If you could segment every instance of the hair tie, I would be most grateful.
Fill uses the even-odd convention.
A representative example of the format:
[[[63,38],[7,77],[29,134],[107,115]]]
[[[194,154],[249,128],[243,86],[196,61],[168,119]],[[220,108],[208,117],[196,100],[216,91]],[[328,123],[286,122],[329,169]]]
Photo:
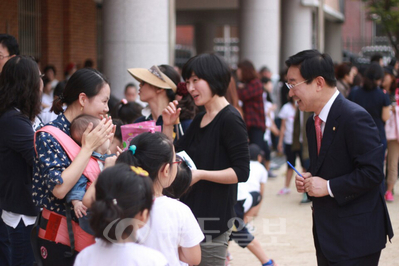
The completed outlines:
[[[116,205],[117,205],[117,200],[114,198],[112,201],[113,204]]]
[[[140,167],[131,166],[131,170],[137,174],[141,176],[145,176],[145,177],[149,176],[148,172],[143,169]]]
[[[132,153],[134,156],[137,148],[136,145],[131,145],[129,148],[129,149]]]
[[[65,98],[64,98],[63,94],[61,94],[58,96],[61,102],[63,103]]]
[[[121,102],[123,105],[129,104],[128,103],[127,99],[122,99]]]
[[[176,94],[182,96],[184,96],[188,94],[187,85],[186,87],[186,82],[179,82],[177,86]]]

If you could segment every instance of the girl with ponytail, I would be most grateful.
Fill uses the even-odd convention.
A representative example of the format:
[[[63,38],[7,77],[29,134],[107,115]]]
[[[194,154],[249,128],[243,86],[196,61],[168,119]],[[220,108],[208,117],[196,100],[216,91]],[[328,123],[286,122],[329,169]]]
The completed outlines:
[[[86,265],[168,265],[164,256],[159,252],[137,244],[136,235],[137,230],[145,224],[148,218],[152,205],[152,183],[146,172],[136,167],[131,167],[126,164],[119,164],[113,167],[105,169],[99,176],[95,185],[96,195],[96,199],[91,208],[90,224],[94,232],[96,239],[96,243],[83,250],[77,257],[75,262],[75,266]]]
[[[174,193],[181,191],[173,197],[179,197],[186,189],[181,187],[188,187],[191,182],[191,171],[181,171],[182,175],[176,178],[179,165],[183,163],[181,158],[176,155],[172,142],[167,136],[159,132],[153,133],[142,133],[131,140],[129,149],[121,154],[115,163],[126,163],[132,166],[140,167],[147,171],[153,182],[154,198],[154,202],[150,217],[149,223],[138,231],[138,240],[144,245],[159,251],[167,258],[169,265],[188,265],[197,265],[200,263],[201,253],[199,244],[204,238],[197,221],[189,208],[184,204],[177,200],[164,195],[164,189],[170,187],[172,183],[175,189],[168,191]]]

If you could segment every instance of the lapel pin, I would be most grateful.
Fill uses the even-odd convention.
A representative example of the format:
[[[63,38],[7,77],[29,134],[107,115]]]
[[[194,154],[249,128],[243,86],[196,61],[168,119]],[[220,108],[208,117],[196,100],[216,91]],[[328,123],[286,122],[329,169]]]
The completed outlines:
[[[333,131],[337,130],[336,129],[336,127],[333,127]]]

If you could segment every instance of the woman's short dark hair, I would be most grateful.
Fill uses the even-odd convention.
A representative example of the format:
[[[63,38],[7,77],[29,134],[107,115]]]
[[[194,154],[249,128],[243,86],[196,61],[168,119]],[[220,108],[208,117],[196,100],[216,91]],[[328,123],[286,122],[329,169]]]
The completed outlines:
[[[384,75],[384,71],[382,67],[376,62],[374,62],[369,65],[364,74],[363,87],[363,88],[368,91],[375,89],[380,85],[379,81],[383,79]]]
[[[248,60],[244,60],[237,65],[238,68],[241,69],[241,80],[246,83],[250,82],[252,80],[257,78],[258,76],[256,71],[252,62]]]
[[[74,102],[79,99],[79,93],[85,93],[89,99],[97,95],[105,84],[109,84],[108,80],[107,80],[103,74],[98,71],[94,69],[88,68],[83,68],[76,71],[70,78],[67,82],[63,94],[59,98],[54,100],[53,105],[51,110],[55,112],[56,114],[60,114],[63,110],[62,106],[64,102],[68,106]]]
[[[343,79],[346,75],[349,75],[352,68],[352,64],[349,62],[343,62],[336,67],[335,72],[336,78],[339,80]]]
[[[175,83],[176,87],[178,84],[181,80],[180,74],[171,66],[169,65],[165,65],[158,65],[158,68]],[[174,100],[175,98],[175,93],[172,91],[174,90],[167,89],[166,91],[168,98],[170,102]]]
[[[30,57],[24,56],[16,56],[9,59],[4,66],[0,78],[0,115],[1,115],[11,108],[18,108],[22,114],[27,116],[33,122],[35,118],[41,111],[41,80],[37,63]]]
[[[117,241],[120,236],[125,237],[130,236],[133,231],[132,227],[123,228],[123,234],[116,233],[119,224],[114,220],[121,220],[127,218],[133,218],[139,213],[145,210],[150,211],[153,201],[153,196],[152,183],[150,178],[138,175],[133,171],[129,165],[125,164],[119,164],[104,170],[99,176],[95,185],[96,190],[95,201],[90,210],[90,225],[94,232],[94,236],[108,242]],[[114,222],[107,234],[105,229]]]
[[[187,61],[183,67],[182,72],[183,79],[187,80],[194,74],[199,78],[205,80],[208,84],[211,90],[213,95],[224,96],[230,83],[231,73],[228,65],[223,58],[217,55],[212,53],[213,54],[200,54],[191,58]]]
[[[152,133],[146,132],[148,133],[143,133],[133,138],[130,143],[129,146],[135,145],[136,147],[134,154],[131,150],[127,150],[122,153],[118,158],[116,162],[119,163],[126,163],[132,166],[137,166],[142,168],[148,172],[150,177],[153,181],[157,179],[159,170],[166,164],[173,162],[173,145],[171,140],[167,136],[162,133],[158,132]]]
[[[320,76],[323,77],[329,87],[336,87],[336,80],[334,70],[334,65],[332,60],[330,56],[326,53],[322,54],[317,50],[304,50],[290,57],[285,62],[288,68],[292,66],[298,66],[300,70],[301,75],[307,82],[305,83],[310,84],[316,77]]]

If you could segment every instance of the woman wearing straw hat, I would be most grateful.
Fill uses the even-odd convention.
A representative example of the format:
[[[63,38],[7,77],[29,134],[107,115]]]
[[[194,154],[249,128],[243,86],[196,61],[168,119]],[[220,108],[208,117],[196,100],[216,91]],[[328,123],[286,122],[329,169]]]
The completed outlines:
[[[132,68],[127,70],[136,80],[140,82],[140,88],[139,92],[140,100],[149,104],[142,112],[143,116],[137,119],[135,122],[140,122],[144,121],[155,120],[157,125],[162,125],[163,123],[161,114],[163,110],[169,103],[169,102],[174,100],[177,87],[170,77],[169,77],[163,73],[166,68],[165,65],[155,66],[155,65],[148,69],[140,68]],[[180,75],[175,71],[178,76]],[[161,71],[162,68],[164,71]]]

